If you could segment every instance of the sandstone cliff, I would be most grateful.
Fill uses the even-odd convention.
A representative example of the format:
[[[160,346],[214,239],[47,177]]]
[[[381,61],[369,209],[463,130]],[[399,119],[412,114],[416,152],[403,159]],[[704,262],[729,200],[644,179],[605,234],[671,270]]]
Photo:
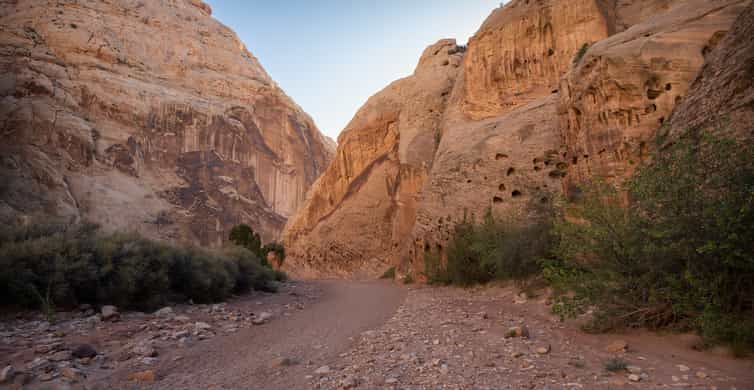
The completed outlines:
[[[273,81],[234,33],[211,17],[211,7],[199,0],[141,1],[131,0],[50,2],[42,0],[0,0],[0,90],[2,126],[0,144],[0,215],[6,220],[55,217],[69,221],[92,220],[109,229],[136,229],[155,237],[188,239],[208,246],[220,243],[234,223],[248,222],[268,240],[276,238],[284,224],[304,200],[307,189],[328,165],[333,148],[310,119]]]
[[[306,276],[330,275],[374,274],[388,264],[385,255],[404,241],[413,224],[413,213],[416,209],[415,196],[422,186],[440,139],[439,127],[452,88],[462,60],[462,55],[454,40],[443,40],[426,49],[413,75],[395,82],[368,100],[339,137],[337,154],[332,164],[314,185],[309,198],[299,213],[289,222],[284,236],[288,249],[287,269]]]
[[[646,143],[683,98],[706,56],[725,34],[749,0],[577,0],[515,0],[494,11],[470,42],[457,71],[448,74],[448,84],[438,90],[435,83],[425,89],[427,100],[418,100],[422,92],[412,92],[414,97],[391,106],[376,104],[393,86],[370,99],[345,132],[338,146],[338,159],[314,187],[301,213],[288,224],[284,238],[294,250],[289,268],[307,275],[376,276],[390,265],[398,265],[400,271],[420,277],[426,251],[443,251],[454,225],[462,218],[479,216],[488,208],[502,218],[525,221],[538,204],[546,204],[562,193],[577,190],[579,181],[592,177],[625,177],[646,152]],[[436,120],[423,122],[420,134],[435,134],[437,144],[406,142],[418,134],[397,112],[409,103],[415,106],[425,105],[440,114]],[[408,176],[397,153],[419,156],[424,167]],[[370,168],[397,160],[392,170]],[[378,139],[382,152],[376,152],[374,139]],[[359,161],[356,171],[344,168]],[[446,100],[436,100],[438,91]]]
[[[630,174],[647,153],[648,144],[657,130],[666,122],[676,105],[683,101],[691,82],[704,64],[705,56],[726,33],[737,16],[749,2],[732,0],[709,1],[703,0],[686,0],[667,11],[593,45],[570,73],[561,81],[559,109],[560,128],[570,159],[567,181],[572,190],[577,190],[578,182],[596,176],[608,179],[619,179]]]
[[[704,127],[729,131],[738,136],[754,140],[754,39],[754,2],[742,12],[728,33],[721,39],[722,33],[704,47],[702,53],[706,59],[704,66],[690,86],[686,96],[676,107],[672,115],[668,129],[674,137],[688,129]]]

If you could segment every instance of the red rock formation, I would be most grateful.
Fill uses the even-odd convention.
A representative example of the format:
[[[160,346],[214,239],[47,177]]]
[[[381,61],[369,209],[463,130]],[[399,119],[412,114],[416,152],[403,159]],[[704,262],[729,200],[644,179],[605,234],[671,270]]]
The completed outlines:
[[[561,131],[572,162],[568,170],[568,185],[576,186],[580,182],[595,176],[610,179],[619,179],[630,175],[639,162],[647,155],[647,148],[657,129],[665,123],[676,105],[683,100],[693,79],[704,63],[704,51],[729,29],[736,17],[749,2],[732,0],[710,2],[705,0],[688,0],[667,11],[593,45],[570,74],[561,81],[559,110]]]
[[[688,129],[703,127],[728,131],[740,137],[754,138],[754,38],[754,3],[740,13],[730,31],[721,38],[721,34],[714,35],[702,49],[706,62],[701,71],[690,86],[686,95],[676,107],[671,117],[669,130],[673,136],[678,136]]]
[[[453,40],[443,40],[426,49],[413,75],[395,82],[368,100],[341,135],[335,160],[313,187],[308,200],[297,216],[289,221],[284,237],[287,248],[286,268],[298,274],[307,276],[332,275],[375,274],[388,263],[386,254],[403,242],[412,228],[416,194],[422,187],[439,140],[439,125],[463,57]]]
[[[304,275],[376,276],[390,265],[399,265],[399,271],[421,276],[424,252],[444,249],[454,224],[465,216],[480,216],[488,207],[501,218],[526,218],[536,204],[548,203],[561,192],[592,176],[624,178],[645,154],[646,144],[688,91],[689,85],[703,64],[705,55],[725,34],[749,0],[577,0],[515,0],[494,11],[470,42],[459,71],[426,72],[430,79],[418,77],[427,51],[414,77],[399,81],[368,101],[341,137],[337,160],[314,187],[305,206],[286,228],[285,242],[294,249],[288,268]],[[747,89],[726,88],[722,93],[748,100]],[[740,42],[738,51],[728,53],[741,63],[745,62],[745,46]],[[734,72],[723,72],[721,66],[713,71],[733,79]],[[745,64],[734,68],[746,74]],[[727,102],[709,106],[718,109]],[[447,60],[453,64],[458,53]]]
[[[71,220],[91,219],[109,229],[135,229],[158,237],[183,238],[209,245],[221,243],[234,223],[248,222],[268,240],[277,237],[286,220],[304,202],[306,191],[329,163],[331,147],[310,118],[276,85],[231,30],[211,18],[211,7],[199,0],[158,1],[58,2],[53,4],[40,0],[4,1],[0,13],[0,93],[2,122],[0,212],[6,219],[56,217]]]

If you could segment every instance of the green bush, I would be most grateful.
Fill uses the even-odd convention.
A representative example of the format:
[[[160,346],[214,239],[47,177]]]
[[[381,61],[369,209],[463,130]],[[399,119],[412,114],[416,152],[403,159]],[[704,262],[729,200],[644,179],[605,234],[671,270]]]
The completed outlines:
[[[588,43],[584,43],[580,49],[578,51],[574,57],[573,62],[574,65],[578,64],[585,55],[587,52],[589,48],[589,44]]]
[[[391,267],[384,272],[380,278],[383,279],[394,279],[396,274],[396,267],[394,266],[392,267]]]
[[[527,222],[508,223],[495,219],[489,209],[481,224],[476,224],[465,218],[455,227],[453,236],[447,247],[446,259],[442,259],[438,253],[431,251],[425,255],[425,273],[429,282],[433,284],[453,284],[463,286],[485,283],[495,280],[512,280],[521,283],[540,272],[540,259],[548,253],[550,241],[549,218],[540,215]]]
[[[262,252],[262,244],[260,235],[253,231],[251,227],[245,224],[240,224],[232,228],[229,236],[229,240],[236,245],[247,249],[256,255],[261,258]]]
[[[545,264],[545,276],[562,295],[554,309],[565,316],[583,312],[586,307],[596,304],[597,310],[587,329],[602,331],[622,327],[670,327],[685,330],[696,329],[711,342],[721,341],[731,343],[739,351],[754,348],[754,215],[754,147],[749,143],[741,142],[705,131],[690,131],[677,142],[663,148],[620,189],[603,183],[592,183],[567,212],[572,218],[560,221],[556,227],[556,260]]]
[[[58,306],[74,306],[82,303],[111,304],[126,308],[141,309],[152,309],[173,301],[192,300],[198,303],[219,301],[226,298],[232,293],[242,293],[253,289],[270,291],[275,288],[271,282],[286,277],[263,266],[258,257],[244,248],[232,247],[219,252],[192,247],[178,247],[145,239],[135,234],[104,234],[91,225],[71,226],[33,225],[25,228],[0,228],[0,304],[27,307],[42,307],[46,313]]]
[[[282,266],[284,262],[286,254],[283,244],[276,242],[272,242],[268,244],[261,248],[261,253],[266,261],[267,256],[270,252],[274,252],[278,262],[278,267]]]
[[[260,235],[252,230],[252,228],[245,224],[240,224],[232,228],[228,239],[237,246],[245,248],[250,251],[258,257],[263,265],[269,268],[272,268],[266,259],[269,252],[274,252],[278,261],[278,267],[281,267],[285,259],[285,247],[280,243],[272,242],[262,246],[262,241]]]
[[[621,358],[611,358],[606,361],[604,366],[607,371],[612,372],[618,372],[626,370],[628,366],[628,362],[627,362]]]

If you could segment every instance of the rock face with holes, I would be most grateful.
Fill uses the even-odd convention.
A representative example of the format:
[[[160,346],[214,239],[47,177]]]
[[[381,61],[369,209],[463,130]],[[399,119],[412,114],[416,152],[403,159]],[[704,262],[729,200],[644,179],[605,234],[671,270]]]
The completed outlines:
[[[721,41],[713,40],[704,50],[706,63],[691,85],[685,97],[676,108],[671,118],[669,130],[672,136],[678,136],[687,129],[704,127],[728,131],[740,137],[754,138],[754,39],[754,4],[750,4],[740,15],[728,33]]]
[[[0,217],[13,221],[52,217],[68,221],[92,220],[111,230],[134,229],[151,236],[188,240],[206,245],[220,244],[233,224],[247,222],[267,240],[276,239],[286,220],[304,202],[306,191],[326,167],[333,151],[330,143],[319,132],[310,118],[275,84],[233,32],[211,17],[211,7],[199,0],[153,1],[120,0],[105,2],[70,1],[53,4],[40,0],[5,1],[0,9],[0,89],[2,128],[0,135]]]
[[[455,224],[464,218],[480,218],[488,208],[497,216],[524,224],[540,207],[592,177],[624,178],[645,154],[650,139],[684,98],[693,78],[750,0],[655,0],[515,0],[494,11],[470,42],[457,71],[450,68],[425,73],[433,82],[419,76],[428,57],[426,51],[414,77],[397,82],[373,98],[360,111],[341,138],[335,163],[314,187],[302,212],[286,227],[285,242],[295,249],[287,269],[307,275],[350,276],[375,276],[395,264],[400,272],[421,280],[425,252],[443,252]],[[746,70],[745,43],[739,43],[736,71],[727,72],[721,64],[707,73],[732,78]],[[730,86],[725,95],[746,98],[748,90]],[[458,54],[452,54],[449,63],[456,64]],[[724,102],[709,106],[717,110]]]
[[[555,89],[559,78],[569,71],[574,53],[585,43],[597,41],[608,35],[607,23],[595,1],[581,1],[568,12],[568,1],[530,1],[520,0],[496,10],[471,41],[465,53],[451,41],[441,41],[426,50],[413,76],[395,83],[369,100],[341,136],[335,162],[315,185],[304,208],[288,225],[284,237],[290,252],[285,265],[290,272],[306,275],[375,276],[393,264],[401,264],[403,269],[420,268],[424,249],[440,247],[446,242],[450,229],[466,212],[479,215],[490,206],[499,214],[526,214],[531,202],[548,202],[559,189],[561,155],[557,124]]]
[[[571,163],[567,171],[568,186],[573,191],[578,191],[578,183],[593,177],[618,180],[629,176],[640,161],[646,156],[649,145],[657,130],[666,123],[675,107],[684,100],[690,85],[705,62],[705,57],[725,35],[735,19],[750,1],[732,0],[709,1],[703,0],[687,0],[658,15],[593,45],[575,67],[561,83],[559,109],[560,127]]]
[[[388,261],[386,254],[402,244],[412,229],[416,207],[416,196],[423,186],[436,151],[440,135],[440,126],[449,96],[460,69],[463,55],[454,40],[442,40],[426,49],[413,75],[395,82],[368,100],[340,136],[335,160],[313,187],[309,198],[299,213],[289,221],[284,236],[287,249],[286,269],[303,276],[335,275],[339,276],[360,275],[373,275],[386,268]]]
[[[498,116],[537,99],[549,95],[558,81],[570,68],[574,54],[585,44],[589,44],[608,36],[608,24],[600,9],[600,2],[594,0],[548,1],[532,1],[511,1],[507,6],[495,9],[471,40],[464,62],[464,98],[461,103],[464,112],[471,120]]]

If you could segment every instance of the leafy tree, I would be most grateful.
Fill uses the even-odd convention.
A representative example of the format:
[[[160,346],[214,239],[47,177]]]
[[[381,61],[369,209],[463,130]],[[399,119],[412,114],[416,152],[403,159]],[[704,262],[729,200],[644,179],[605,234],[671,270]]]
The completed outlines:
[[[425,273],[430,283],[451,284],[466,286],[489,282],[493,280],[513,280],[523,285],[526,280],[540,271],[540,258],[547,255],[550,243],[550,216],[536,209],[529,221],[506,222],[495,218],[488,208],[482,223],[476,224],[466,218],[455,227],[453,236],[447,247],[446,259],[442,259],[437,252],[430,251],[425,257]]]
[[[263,260],[261,239],[258,233],[254,232],[251,227],[245,224],[240,224],[232,228],[228,239],[236,245],[247,249],[258,256],[259,258]]]
[[[564,315],[573,315],[595,304],[598,310],[588,328],[599,331],[629,326],[666,327],[698,330],[707,340],[729,342],[740,352],[754,348],[754,146],[722,135],[719,129],[713,132],[701,130],[689,131],[677,141],[663,147],[621,188],[603,183],[595,183],[585,188],[583,196],[566,211],[571,218],[559,220],[556,227],[557,245],[555,251],[558,260],[545,265],[545,275],[557,290],[571,293],[563,295],[554,307]]]
[[[272,242],[262,247],[261,251],[264,255],[265,260],[270,252],[274,252],[278,263],[278,267],[282,266],[284,262],[286,255],[284,246],[280,243],[276,242]]]

